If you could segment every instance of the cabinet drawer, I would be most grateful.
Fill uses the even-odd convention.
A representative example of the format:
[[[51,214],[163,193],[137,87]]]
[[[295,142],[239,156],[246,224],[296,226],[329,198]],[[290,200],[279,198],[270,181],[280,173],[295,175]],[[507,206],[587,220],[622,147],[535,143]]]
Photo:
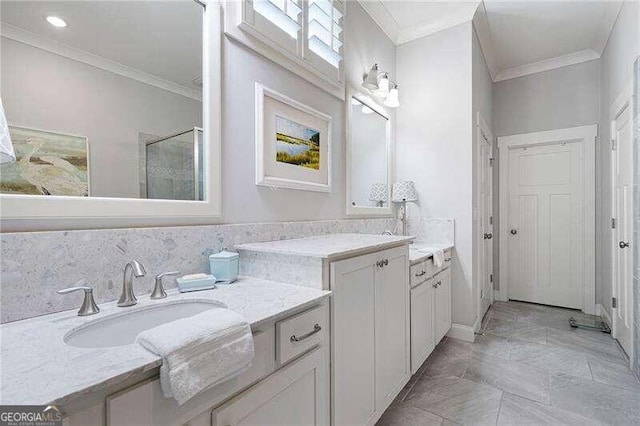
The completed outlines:
[[[428,263],[427,261],[423,261],[410,267],[410,280],[412,288],[423,282],[429,278]]]
[[[277,363],[281,365],[306,352],[319,344],[324,340],[328,325],[326,305],[322,305],[276,323],[276,355]]]

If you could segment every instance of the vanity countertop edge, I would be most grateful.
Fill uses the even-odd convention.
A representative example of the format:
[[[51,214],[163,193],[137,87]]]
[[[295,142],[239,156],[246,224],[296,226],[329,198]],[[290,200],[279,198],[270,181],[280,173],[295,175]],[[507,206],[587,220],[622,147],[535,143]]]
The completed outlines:
[[[320,258],[330,260],[355,256],[407,244],[414,240],[414,236],[404,236],[350,233],[339,233],[291,239],[254,243],[248,243],[235,246],[235,250],[295,256]]]
[[[1,376],[0,393],[0,405],[31,405],[35,404],[52,405],[63,405],[96,391],[115,386],[138,376],[143,376],[161,365],[161,358],[147,351],[137,344],[104,348],[81,348],[68,345],[63,341],[65,334],[89,322],[102,318],[106,315],[125,312],[113,302],[102,304],[100,314],[86,317],[78,317],[75,309],[0,325],[1,342],[0,351]],[[321,303],[331,292],[286,284],[250,277],[240,277],[232,285],[219,285],[217,289],[180,294],[176,289],[169,291],[169,297],[160,301],[152,300],[146,295],[138,297],[139,303],[133,309],[160,303],[182,300],[207,300],[220,302],[245,317],[254,331],[262,326]]]

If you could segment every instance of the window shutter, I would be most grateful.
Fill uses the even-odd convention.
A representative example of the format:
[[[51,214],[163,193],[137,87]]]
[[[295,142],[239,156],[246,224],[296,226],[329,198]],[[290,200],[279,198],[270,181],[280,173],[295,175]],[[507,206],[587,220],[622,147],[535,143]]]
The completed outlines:
[[[296,40],[301,29],[299,21],[299,16],[302,10],[295,0],[253,0],[253,7],[254,11],[261,15],[291,37]]]
[[[309,0],[307,17],[308,23],[308,49],[339,70],[342,59],[342,22],[343,14],[339,9],[339,4],[332,0]]]

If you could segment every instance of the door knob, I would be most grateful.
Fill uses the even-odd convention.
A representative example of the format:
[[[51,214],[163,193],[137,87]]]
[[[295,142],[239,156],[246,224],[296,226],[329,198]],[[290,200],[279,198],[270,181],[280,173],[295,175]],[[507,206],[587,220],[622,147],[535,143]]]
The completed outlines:
[[[622,249],[629,247],[631,245],[627,242],[621,241],[619,243],[619,247]]]
[[[510,232],[512,235],[516,235],[518,231],[516,230],[518,229],[511,229]]]
[[[485,233],[484,235],[484,239],[492,239],[492,233]]]

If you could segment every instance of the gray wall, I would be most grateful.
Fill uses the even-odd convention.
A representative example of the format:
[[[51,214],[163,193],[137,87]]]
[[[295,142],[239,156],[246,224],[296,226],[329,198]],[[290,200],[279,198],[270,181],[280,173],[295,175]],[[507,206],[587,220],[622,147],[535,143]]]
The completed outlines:
[[[599,91],[600,69],[599,60],[588,62],[494,83],[493,125],[495,137],[549,130],[599,123]]]
[[[201,102],[24,44],[2,37],[1,83],[3,104],[9,124],[61,133],[83,136],[88,138],[89,152],[90,191],[92,196],[111,197],[139,197],[139,132],[157,135],[170,135],[202,124]]]
[[[469,326],[473,325],[476,317],[472,283],[473,263],[472,225],[473,167],[472,133],[472,23],[468,22],[449,29],[397,46],[398,79],[401,83],[401,106],[397,112],[396,140],[397,180],[414,180],[421,201],[416,204],[411,203],[408,207],[409,217],[445,217],[455,219],[455,246],[456,254],[453,266],[452,317],[454,323]]]
[[[631,81],[633,74],[633,63],[640,53],[640,2],[625,1],[601,58],[601,72],[600,137],[601,143],[597,150],[597,174],[598,184],[596,188],[597,193],[596,228],[596,301],[601,304],[611,315],[611,265],[612,259],[608,239],[610,235],[611,190],[610,165],[611,153],[608,142],[610,140],[609,111],[611,105],[622,91],[626,84]]]
[[[472,116],[473,160],[473,172],[474,178],[477,174],[477,168],[480,143],[483,142],[478,139],[477,124],[477,113],[479,112],[492,132],[492,125],[493,84],[478,37],[474,27],[472,42]],[[479,299],[479,291],[483,277],[479,277],[479,271],[477,271],[478,261],[480,254],[476,243],[473,249],[474,269],[473,277],[475,281],[474,286],[475,292],[473,296],[475,301]],[[477,185],[474,185],[473,192],[473,204],[477,209],[479,205],[479,195]],[[479,220],[474,220],[473,225],[473,235],[480,236],[480,225]],[[494,278],[496,275],[495,270],[486,272],[489,273],[493,272]],[[473,182],[478,182],[475,178]]]

